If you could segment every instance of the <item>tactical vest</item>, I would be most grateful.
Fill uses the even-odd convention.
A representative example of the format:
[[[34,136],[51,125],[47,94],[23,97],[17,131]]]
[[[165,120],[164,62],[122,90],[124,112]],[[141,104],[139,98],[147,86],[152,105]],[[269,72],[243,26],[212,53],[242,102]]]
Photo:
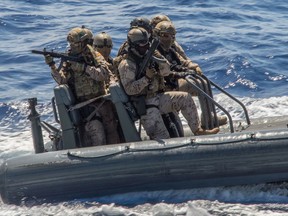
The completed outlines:
[[[113,63],[114,65],[113,59],[110,55],[106,61],[106,64],[109,70],[113,73],[115,72],[113,72],[114,68]]]
[[[171,48],[170,47],[168,51],[166,51],[160,46],[159,45],[157,49],[169,62],[170,63],[173,65],[181,65],[181,62],[176,53],[175,49]]]
[[[97,81],[93,79],[87,74],[86,75],[84,67],[85,68],[84,64],[74,62],[70,62],[71,74],[71,78],[69,81],[69,85],[76,96],[77,100],[80,102],[91,99],[98,96],[106,94],[105,87],[105,83],[102,81]]]
[[[127,54],[123,56],[122,55],[118,56],[113,59],[113,71],[112,71],[114,75],[115,75],[118,80],[120,80],[120,77],[118,68],[122,60],[127,58]]]
[[[162,76],[158,75],[159,73],[158,73],[151,79],[151,83],[142,90],[139,94],[140,95],[146,95],[146,99],[147,98],[155,97],[157,93],[165,91],[164,90],[165,86],[164,84],[164,80]],[[141,64],[143,59],[135,55],[130,51],[129,51],[127,56],[123,57],[133,62],[136,64],[136,69],[137,73],[138,73],[140,68],[140,64]],[[159,72],[159,65],[155,62],[153,63],[155,64],[154,66],[156,70],[157,71]],[[139,79],[146,75],[145,74],[144,72],[140,78],[138,74],[137,74],[136,75],[137,79]]]
[[[170,68],[171,70],[175,71],[175,67],[176,65],[181,66],[181,62],[177,55],[175,50],[171,47],[168,51],[166,51],[160,46],[158,46],[157,50],[168,60],[171,65]],[[169,76],[168,76],[164,78],[165,82],[166,90],[168,90],[169,91],[178,89],[178,80],[173,77]],[[178,71],[177,69],[176,71]]]

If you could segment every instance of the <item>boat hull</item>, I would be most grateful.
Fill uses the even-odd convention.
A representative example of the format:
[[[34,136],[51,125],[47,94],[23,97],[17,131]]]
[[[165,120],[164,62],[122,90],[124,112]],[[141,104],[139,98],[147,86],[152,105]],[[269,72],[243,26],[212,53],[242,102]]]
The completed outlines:
[[[93,197],[137,191],[150,191],[172,189],[180,189],[260,183],[282,181],[288,180],[288,130],[275,130],[254,133],[250,132],[245,132],[230,134],[224,134],[196,137],[188,137],[157,141],[148,141],[66,150],[23,156],[6,160],[1,166],[1,198],[6,203],[19,204],[23,201],[33,200],[37,202],[51,202]]]

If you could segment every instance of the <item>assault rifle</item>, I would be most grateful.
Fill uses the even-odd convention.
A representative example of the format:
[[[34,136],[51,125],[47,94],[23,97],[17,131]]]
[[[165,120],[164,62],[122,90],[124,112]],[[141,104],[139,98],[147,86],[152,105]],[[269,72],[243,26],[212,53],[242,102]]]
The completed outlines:
[[[60,58],[64,61],[65,61],[69,60],[67,61],[80,62],[78,63],[84,62],[84,58],[83,57],[79,57],[71,56],[66,53],[62,53],[51,51],[46,51],[46,49],[42,50],[44,51],[34,50],[32,50],[32,53],[36,54],[40,54],[45,56],[46,55],[50,55],[52,57],[56,58]]]
[[[154,38],[148,51],[143,61],[137,74],[137,79],[141,78],[145,72],[147,67],[149,63],[151,58],[155,59],[157,62],[157,60],[161,61],[162,60],[155,57],[154,58],[153,55],[159,44],[160,43],[158,38]]]

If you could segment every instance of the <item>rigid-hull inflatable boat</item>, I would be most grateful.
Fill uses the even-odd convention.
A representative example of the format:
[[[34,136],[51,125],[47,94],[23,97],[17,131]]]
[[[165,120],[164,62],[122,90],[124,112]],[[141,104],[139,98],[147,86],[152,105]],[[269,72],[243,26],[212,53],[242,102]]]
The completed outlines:
[[[55,112],[56,120],[62,125],[60,130],[40,120],[40,116],[35,109],[37,102],[35,98],[29,100],[31,112],[29,116],[31,122],[33,142],[36,154],[14,157],[1,162],[0,175],[1,196],[4,203],[20,204],[24,201],[51,202],[93,197],[138,191],[151,191],[171,189],[183,189],[204,187],[237,185],[284,181],[288,181],[288,143],[287,116],[260,119],[241,121],[230,123],[220,128],[222,132],[216,135],[200,136],[195,136],[184,130],[186,137],[179,137],[163,140],[150,140],[141,135],[135,126],[135,122],[127,110],[127,99],[117,84],[110,88],[110,100],[114,103],[122,128],[125,142],[119,144],[90,147],[78,147],[77,127],[77,108],[70,97],[69,89],[64,86],[59,86],[54,89],[55,96],[52,101]],[[42,127],[50,133],[51,142],[43,144]]]

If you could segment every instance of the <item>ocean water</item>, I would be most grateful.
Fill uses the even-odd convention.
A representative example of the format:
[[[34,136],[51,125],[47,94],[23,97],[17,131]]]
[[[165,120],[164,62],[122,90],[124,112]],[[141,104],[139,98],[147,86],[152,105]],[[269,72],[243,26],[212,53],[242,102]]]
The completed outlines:
[[[132,0],[128,1],[97,0],[82,1],[71,0],[1,0],[0,5],[0,151],[0,160],[24,154],[34,154],[30,130],[30,122],[26,119],[29,112],[27,108],[27,98],[38,97],[38,110],[44,121],[53,122],[53,115],[50,101],[55,83],[50,74],[49,67],[45,65],[43,56],[32,54],[30,50],[47,48],[62,52],[67,48],[66,35],[71,28],[84,25],[92,30],[94,34],[105,31],[112,36],[114,44],[112,56],[115,56],[120,45],[125,40],[130,23],[133,18],[141,16],[150,18],[159,13],[168,15],[176,26],[177,32],[176,38],[191,59],[199,64],[206,76],[243,102],[246,106],[251,119],[269,116],[280,116],[288,114],[288,72],[287,68],[288,62],[288,2],[276,0],[249,1],[223,0],[190,1],[184,0],[156,1],[149,0],[143,1]],[[254,215],[288,215],[288,197],[287,183],[274,185],[266,184],[247,186],[223,187],[175,191],[163,191],[131,193],[86,200],[80,200],[58,203],[47,203],[35,206],[24,205],[20,206],[8,205],[0,201],[0,215],[109,215],[113,216],[176,215]],[[215,100],[230,111],[233,119],[245,118],[243,112],[221,93],[215,90]]]

